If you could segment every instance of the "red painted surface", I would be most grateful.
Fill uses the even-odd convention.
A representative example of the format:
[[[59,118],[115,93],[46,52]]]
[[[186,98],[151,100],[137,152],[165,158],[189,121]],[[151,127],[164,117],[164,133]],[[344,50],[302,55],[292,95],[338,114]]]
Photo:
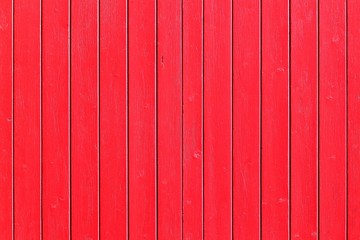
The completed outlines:
[[[233,104],[233,227],[234,239],[244,239],[253,240],[260,239],[260,170],[260,96],[261,92],[260,56],[260,2],[251,1],[235,0],[233,7]]]
[[[126,159],[126,92],[126,20],[126,1],[102,0],[100,7],[100,56],[100,65],[99,69],[100,79],[99,93],[100,99],[100,160],[100,208],[101,210],[99,215],[101,224],[100,233],[100,239],[126,239],[126,211],[127,201],[126,194],[127,190]]]
[[[128,161],[129,167],[128,172],[129,196],[128,194],[129,210],[129,239],[144,239],[155,240],[157,234],[156,230],[157,226],[157,204],[156,200],[157,186],[157,139],[156,128],[157,130],[157,105],[156,98],[157,80],[156,62],[158,62],[156,52],[156,4],[155,0],[142,0],[138,1],[128,1],[128,67],[128,139],[129,143],[128,156]]]
[[[204,239],[230,239],[232,235],[232,173],[232,133],[231,129],[232,117],[232,72],[231,53],[232,49],[231,44],[232,35],[231,26],[231,17],[232,7],[230,1],[214,0],[204,2],[204,62],[203,97],[204,111],[203,116],[204,140],[204,181],[203,185],[204,193]],[[222,14],[215,14],[215,9]]]
[[[70,115],[69,108],[70,100],[69,89],[70,85],[69,70],[69,58],[68,54],[69,50],[69,17],[68,12],[69,6],[67,1],[48,1],[44,0],[42,4],[42,83],[42,190],[42,223],[43,229],[42,234],[44,239],[67,239],[70,235],[70,178],[69,174],[70,168],[70,150],[69,139]]]
[[[0,239],[12,239],[12,197],[13,177],[12,170],[13,166],[12,155],[12,125],[13,121],[12,106],[12,26],[13,24],[11,20],[13,11],[11,1],[1,1],[0,4],[0,226],[2,226],[2,230],[0,232]]]
[[[157,132],[158,136],[157,147],[157,159],[158,173],[157,184],[158,226],[157,231],[159,240],[176,239],[181,239],[182,235],[182,134],[182,75],[181,40],[181,9],[180,0],[173,0],[171,1],[158,1],[157,4],[157,100]]]
[[[76,0],[71,0],[71,7],[71,81],[70,85],[71,97],[70,111],[71,117],[70,123],[71,145],[71,229],[72,238],[77,239],[97,239],[99,235],[98,225],[99,219],[99,149],[98,128],[99,124],[98,117],[99,106],[98,101],[99,88],[98,75],[98,4],[97,0],[86,1]]]
[[[2,0],[0,7],[0,239],[218,239],[295,239],[358,239],[360,235],[360,193],[357,186],[360,180],[359,119],[360,100],[359,65],[360,45],[359,16],[360,4],[354,0],[303,1],[197,0],[129,0],[125,1],[105,0],[82,1],[78,0]]]
[[[261,142],[262,146],[261,158],[262,164],[262,194],[261,198],[262,212],[262,240],[283,240],[288,239],[290,230],[289,220],[290,216],[289,211],[290,202],[289,181],[290,156],[289,147],[289,101],[289,86],[290,82],[289,75],[289,28],[288,1],[280,0],[262,0],[262,83],[261,90],[262,96],[261,105],[262,116],[261,118],[262,138]]]
[[[347,104],[348,112],[348,129],[347,127],[348,135],[347,149],[348,159],[348,198],[348,239],[356,239],[360,238],[360,191],[359,187],[360,177],[360,118],[360,73],[359,69],[360,57],[360,43],[358,40],[360,36],[360,29],[358,25],[360,21],[360,17],[359,13],[360,9],[360,1],[349,0],[348,3],[348,90]]]
[[[291,239],[318,239],[318,154],[318,67],[317,63],[318,49],[317,35],[318,25],[317,21],[318,13],[316,0],[311,0],[303,1],[291,1],[291,91],[291,186]]]
[[[201,0],[183,0],[182,50],[183,81],[183,132],[182,130],[183,138],[182,142],[183,154],[183,163],[182,172],[183,180],[182,184],[183,190],[183,239],[202,239],[203,233],[203,175],[203,156],[202,152],[203,148],[203,128],[202,124],[203,110],[202,112],[203,67],[202,33],[203,29],[202,21],[203,13]]]
[[[320,76],[319,81],[319,169],[320,173],[319,200],[320,221],[319,228],[319,238],[331,239],[346,239],[347,231],[347,180],[347,150],[346,117],[347,113],[346,88],[347,81],[346,50],[347,45],[346,40],[346,6],[345,1],[331,0],[326,3],[319,1],[319,56],[320,60],[319,71]]]
[[[39,239],[41,235],[42,220],[41,187],[42,178],[41,169],[42,164],[41,144],[42,140],[41,133],[41,94],[40,90],[41,86],[41,46],[40,23],[41,23],[40,4],[39,0],[21,0],[14,2],[14,29],[13,42],[14,46],[13,50],[14,58],[13,68],[14,72],[13,79],[14,88],[13,103],[14,112],[13,119],[14,123],[13,136],[13,159],[14,169],[13,176],[14,180],[13,203],[13,212],[14,216],[13,223],[13,233],[15,239],[25,239],[30,236],[34,239]]]

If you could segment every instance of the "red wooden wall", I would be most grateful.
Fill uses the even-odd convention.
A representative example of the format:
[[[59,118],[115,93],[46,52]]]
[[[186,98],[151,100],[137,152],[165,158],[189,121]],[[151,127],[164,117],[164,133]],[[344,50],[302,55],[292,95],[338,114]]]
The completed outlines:
[[[360,240],[360,26],[360,1],[356,0],[50,0],[0,0],[0,240],[15,239],[131,239],[184,239],[295,240],[299,239]]]

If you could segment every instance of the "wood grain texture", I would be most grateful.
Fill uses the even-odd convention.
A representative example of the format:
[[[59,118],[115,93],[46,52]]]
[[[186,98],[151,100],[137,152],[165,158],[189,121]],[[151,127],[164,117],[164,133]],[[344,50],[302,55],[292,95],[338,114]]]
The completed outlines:
[[[126,60],[126,1],[102,0],[100,6],[100,225],[100,238],[105,239],[126,239],[126,233],[127,199],[126,192],[127,185],[126,172],[126,103],[127,86],[126,81],[127,77]]]
[[[318,95],[317,46],[317,1],[313,0],[301,1],[295,0],[291,2],[291,239],[318,239],[318,208],[317,204],[318,198],[318,115],[317,109],[318,103]]]
[[[12,170],[13,166],[12,149],[12,140],[13,134],[12,130],[13,116],[12,110],[13,102],[13,94],[12,85],[13,81],[12,74],[12,66],[13,61],[12,54],[12,31],[13,27],[12,16],[12,1],[1,1],[0,4],[0,75],[1,82],[0,87],[0,165],[0,224],[1,228],[0,235],[0,239],[12,239],[12,191],[13,185]]]
[[[262,3],[262,239],[267,240],[281,240],[289,238],[289,207],[290,201],[289,196],[289,123],[289,53],[288,49],[289,39],[288,30],[289,26],[288,5],[288,1],[280,0],[264,0]]]
[[[320,123],[319,130],[320,143],[319,150],[320,157],[319,161],[320,173],[320,191],[319,195],[320,199],[320,238],[324,239],[346,239],[346,167],[346,98],[346,44],[345,1],[337,0],[331,0],[326,2],[320,1],[319,6],[320,15],[319,16],[320,66],[319,99]]]
[[[68,1],[62,1],[42,0],[42,5],[42,108],[42,203],[43,239],[68,239],[70,235],[70,151],[69,141],[70,139],[69,132],[69,103],[69,79],[69,22]]]
[[[360,161],[359,163],[360,155],[360,106],[360,74],[359,70],[360,56],[360,44],[359,40],[360,34],[360,30],[359,26],[360,20],[360,1],[348,0],[347,4],[348,14],[348,239],[360,239],[360,190],[358,186],[360,181]]]
[[[156,142],[156,66],[156,21],[156,4],[155,0],[140,0],[136,1],[129,1],[129,239],[147,239],[152,240],[156,239],[156,213],[156,193],[156,167],[157,163]]]
[[[183,238],[198,240],[202,239],[203,229],[203,224],[202,220],[203,214],[203,195],[202,191],[203,171],[203,139],[202,134],[203,130],[202,121],[203,116],[202,93],[202,88],[203,74],[202,69],[203,65],[202,32],[203,28],[202,21],[203,14],[202,9],[202,0],[183,0],[183,21],[182,25],[183,29],[182,45],[183,63],[183,121],[183,177],[182,181],[183,189]]]
[[[99,149],[98,134],[98,44],[98,0],[85,1],[77,0],[71,0],[71,7],[71,182],[71,208],[72,238],[77,239],[97,239],[99,235],[98,227],[99,215],[98,209],[99,205],[98,199],[99,189],[98,183],[99,179],[98,166],[99,162],[98,153]]]
[[[231,33],[232,23],[231,14],[232,10],[230,1],[214,0],[204,1],[204,101],[204,205],[204,239],[230,239],[232,235],[232,156],[232,126],[231,122],[232,116],[232,74]]]
[[[235,0],[233,14],[233,123],[233,213],[234,219],[233,221],[234,239],[249,239],[253,240],[260,239],[260,206],[260,132],[260,89],[261,85],[260,72],[260,1],[251,1]]]
[[[158,138],[157,150],[158,182],[157,200],[158,208],[158,239],[182,239],[182,77],[181,30],[181,0],[175,0],[171,1],[163,0],[157,0],[157,67],[157,95],[158,102],[157,106]]]
[[[40,73],[41,65],[41,53],[40,24],[41,20],[40,9],[40,1],[36,0],[19,0],[14,3],[14,45],[14,239],[39,239],[41,235],[41,154],[41,91],[41,77]]]

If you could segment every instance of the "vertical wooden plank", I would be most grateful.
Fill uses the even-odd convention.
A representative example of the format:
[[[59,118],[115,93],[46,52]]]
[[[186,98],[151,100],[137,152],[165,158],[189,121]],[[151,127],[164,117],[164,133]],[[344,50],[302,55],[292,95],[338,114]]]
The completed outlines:
[[[100,224],[100,238],[105,239],[126,239],[126,129],[126,1],[102,0],[100,6]]]
[[[69,32],[68,11],[69,7],[67,1],[54,0],[43,0],[42,3],[42,134],[42,181],[43,239],[68,239],[70,232],[69,212],[70,208],[69,203],[69,176],[70,163],[69,154],[69,66],[69,46],[68,42]]]
[[[234,239],[249,239],[253,240],[260,239],[260,131],[260,20],[260,1],[244,0],[234,0],[233,43],[233,85],[233,137],[234,141],[233,150],[233,193]]]
[[[134,1],[130,0],[129,5],[129,118],[129,206],[129,238],[134,240],[141,239],[156,239],[156,131],[156,44],[156,0],[138,0]]]
[[[318,191],[318,155],[317,136],[318,131],[317,127],[318,123],[317,104],[318,87],[317,60],[317,0],[293,0],[291,3],[291,239],[317,239],[318,233],[317,219],[318,219],[317,197]]]
[[[288,0],[263,0],[262,3],[262,239],[266,240],[273,239],[281,240],[288,239],[289,235],[289,149],[289,82],[288,45],[289,41],[288,28]]]
[[[12,58],[12,31],[13,27],[12,16],[13,13],[12,8],[12,1],[10,0],[0,2],[0,77],[1,81],[0,88],[0,224],[1,228],[0,235],[0,239],[12,239],[12,189],[13,185],[12,174],[13,163],[12,146],[12,124],[13,120],[12,109]]]
[[[319,31],[320,63],[319,102],[320,120],[319,118],[320,150],[320,160],[319,164],[320,172],[320,239],[346,239],[346,78],[345,25],[345,0],[319,1]]]
[[[39,0],[18,0],[14,2],[14,189],[14,215],[14,239],[26,239],[30,236],[34,239],[39,239],[41,235],[40,231],[41,227],[41,204],[40,200],[41,192],[41,180],[40,176],[41,162],[40,156],[41,142],[40,130],[41,104],[40,100],[41,78],[40,74],[41,64],[40,52],[41,40],[41,30],[40,26],[41,18],[41,5]]]
[[[158,101],[158,144],[157,148],[158,158],[158,239],[182,239],[182,84],[181,31],[181,0],[175,0],[171,1],[163,0],[158,0],[157,7],[157,21],[158,37],[157,42],[158,46],[157,61],[158,89],[157,87]]]
[[[230,239],[232,234],[232,201],[231,197],[232,189],[231,183],[232,159],[231,125],[232,113],[231,97],[232,89],[232,65],[231,60],[232,56],[231,41],[232,15],[231,1],[215,0],[204,1],[204,239]]]
[[[71,179],[72,183],[71,196],[71,207],[72,239],[97,239],[99,235],[98,230],[98,142],[98,118],[97,114],[98,102],[98,92],[97,51],[98,47],[97,36],[97,14],[98,0],[83,1],[79,0],[72,0],[71,3],[71,165]]]
[[[348,239],[360,239],[360,190],[359,186],[360,178],[360,129],[360,71],[359,67],[360,61],[360,44],[359,40],[360,36],[360,30],[359,26],[360,20],[360,2],[355,0],[348,0],[347,10],[348,8]]]
[[[202,0],[183,0],[183,35],[182,39],[183,69],[183,180],[183,239],[187,239],[202,240],[202,215],[203,209],[202,200],[202,183],[203,155],[202,150],[203,146],[202,141],[202,82],[203,75],[202,68],[203,59],[202,54],[202,32],[203,28],[202,23]]]

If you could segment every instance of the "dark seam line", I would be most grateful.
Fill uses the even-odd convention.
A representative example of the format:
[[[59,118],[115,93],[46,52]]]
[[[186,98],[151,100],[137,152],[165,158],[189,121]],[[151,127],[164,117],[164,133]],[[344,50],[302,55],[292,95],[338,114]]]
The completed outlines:
[[[346,53],[345,59],[345,63],[346,67],[345,72],[346,76],[345,77],[345,85],[346,83],[345,90],[346,113],[345,120],[345,149],[345,153],[346,157],[345,161],[346,161],[345,165],[346,169],[345,168],[346,174],[346,181],[345,185],[346,197],[345,203],[346,207],[345,212],[346,217],[345,222],[346,222],[345,226],[346,230],[345,228],[346,239],[348,239],[348,168],[349,164],[348,159],[348,118],[349,120],[348,113],[348,0],[345,0],[345,15],[346,19],[345,26],[345,55]]]
[[[201,70],[202,74],[201,78],[202,84],[202,104],[201,108],[202,114],[202,137],[201,141],[202,145],[202,239],[204,240],[205,238],[205,196],[204,192],[205,186],[205,179],[204,175],[205,167],[205,147],[204,145],[205,133],[204,129],[205,125],[204,114],[204,110],[205,96],[204,98],[205,79],[204,72],[205,74],[204,53],[205,48],[204,46],[205,42],[204,38],[205,28],[205,0],[202,0],[202,34],[202,58],[201,63],[202,61],[202,68]]]
[[[43,157],[43,151],[42,147],[43,143],[43,119],[42,121],[43,115],[42,103],[43,87],[42,83],[43,75],[43,70],[42,72],[43,66],[42,50],[43,48],[42,38],[43,36],[43,20],[42,16],[43,10],[42,0],[40,0],[40,40],[39,38],[40,46],[40,77],[39,81],[40,81],[39,85],[40,85],[39,100],[40,116],[39,128],[40,133],[39,150],[40,178],[40,239],[43,239]]]
[[[15,156],[15,149],[14,145],[15,133],[14,135],[15,127],[15,123],[14,125],[15,119],[14,112],[15,106],[15,102],[14,97],[15,99],[14,88],[15,80],[14,61],[15,63],[14,54],[15,45],[14,43],[14,39],[15,33],[14,35],[15,29],[14,25],[15,23],[15,11],[14,4],[15,0],[12,0],[12,54],[12,70],[12,121],[12,171],[12,239],[14,240],[15,238],[15,176],[14,178],[15,169],[14,165],[15,161],[14,162]]]
[[[98,195],[97,193],[98,207],[98,239],[100,240],[101,236],[101,228],[100,230],[101,222],[101,200],[100,196],[101,192],[101,175],[100,150],[100,116],[101,112],[100,107],[100,58],[100,0],[97,0],[97,106],[98,104],[97,113],[97,145],[98,149],[97,154],[97,158],[98,170],[97,168],[98,174]]]
[[[155,132],[155,239],[158,239],[158,70],[157,60],[158,56],[158,2],[159,1],[155,0],[155,60],[155,80]]]
[[[288,120],[289,124],[288,129],[288,170],[289,174],[288,179],[289,198],[288,203],[288,210],[289,214],[288,219],[288,229],[289,233],[288,234],[289,240],[291,239],[291,229],[292,227],[291,222],[292,214],[291,205],[292,193],[291,195],[292,188],[291,184],[292,168],[291,159],[292,155],[291,146],[292,141],[291,140],[291,129],[292,125],[291,110],[291,87],[292,83],[291,78],[292,78],[291,69],[292,64],[291,63],[291,39],[292,41],[291,34],[292,31],[291,26],[291,0],[289,0],[288,5],[288,38],[289,36],[288,43],[288,96]]]
[[[231,67],[230,71],[231,83],[231,95],[230,100],[231,106],[230,111],[231,109],[231,124],[230,128],[231,140],[231,173],[230,171],[231,177],[230,176],[231,183],[231,187],[230,191],[231,197],[231,239],[234,239],[234,186],[234,143],[233,145],[234,133],[233,131],[234,127],[234,78],[233,74],[234,64],[234,55],[233,51],[234,35],[234,2],[235,1],[231,0],[231,13],[230,11],[231,17],[231,27],[230,31],[231,39],[230,38],[231,43],[230,46],[231,50],[230,54],[231,54]]]
[[[126,239],[129,240],[129,225],[130,227],[129,220],[129,168],[129,0],[126,0],[126,57],[125,55],[126,61],[126,141],[126,167],[126,219]]]
[[[180,40],[180,50],[181,78],[181,181],[181,233],[181,239],[185,238],[184,237],[184,182],[183,184],[184,176],[184,79],[183,74],[184,76],[183,57],[183,31],[184,33],[183,26],[183,0],[180,0],[180,35],[181,33]]]
[[[68,0],[68,32],[69,36],[68,41],[68,102],[68,133],[69,161],[69,239],[72,239],[72,155],[71,136],[72,132],[71,127],[72,127],[71,114],[72,109],[71,106],[72,102],[71,101],[72,97],[71,84],[72,83],[71,79],[71,69],[72,71],[71,64],[71,31],[71,15],[72,11],[71,4],[71,0]]]
[[[233,5],[233,0],[231,0],[230,11],[231,16],[230,19],[230,52],[230,86],[231,90],[230,91],[231,96],[230,97],[230,102],[231,106],[230,107],[231,120],[230,127],[230,139],[231,143],[230,156],[230,169],[231,167],[230,176],[230,196],[231,205],[230,234],[230,239],[234,239],[234,228],[233,224],[234,220],[234,192],[233,185],[234,179],[233,168],[234,164],[233,149],[233,144],[234,114],[233,115],[234,109],[233,99],[234,93],[234,89],[233,84],[234,86],[233,67],[233,44],[234,40],[233,31],[233,18],[234,14]]]
[[[262,153],[262,137],[263,139],[262,132],[262,80],[262,0],[259,0],[259,46],[259,76],[259,80],[260,84],[259,89],[259,106],[259,131],[259,146],[260,144],[259,153],[259,204],[259,234],[260,240],[262,239],[262,162],[263,158]]]
[[[317,205],[318,217],[317,221],[318,229],[318,240],[320,240],[320,0],[317,0],[317,126],[317,135],[318,133],[317,140],[318,150],[317,154],[318,172],[317,181],[318,181],[317,185],[318,199]]]

